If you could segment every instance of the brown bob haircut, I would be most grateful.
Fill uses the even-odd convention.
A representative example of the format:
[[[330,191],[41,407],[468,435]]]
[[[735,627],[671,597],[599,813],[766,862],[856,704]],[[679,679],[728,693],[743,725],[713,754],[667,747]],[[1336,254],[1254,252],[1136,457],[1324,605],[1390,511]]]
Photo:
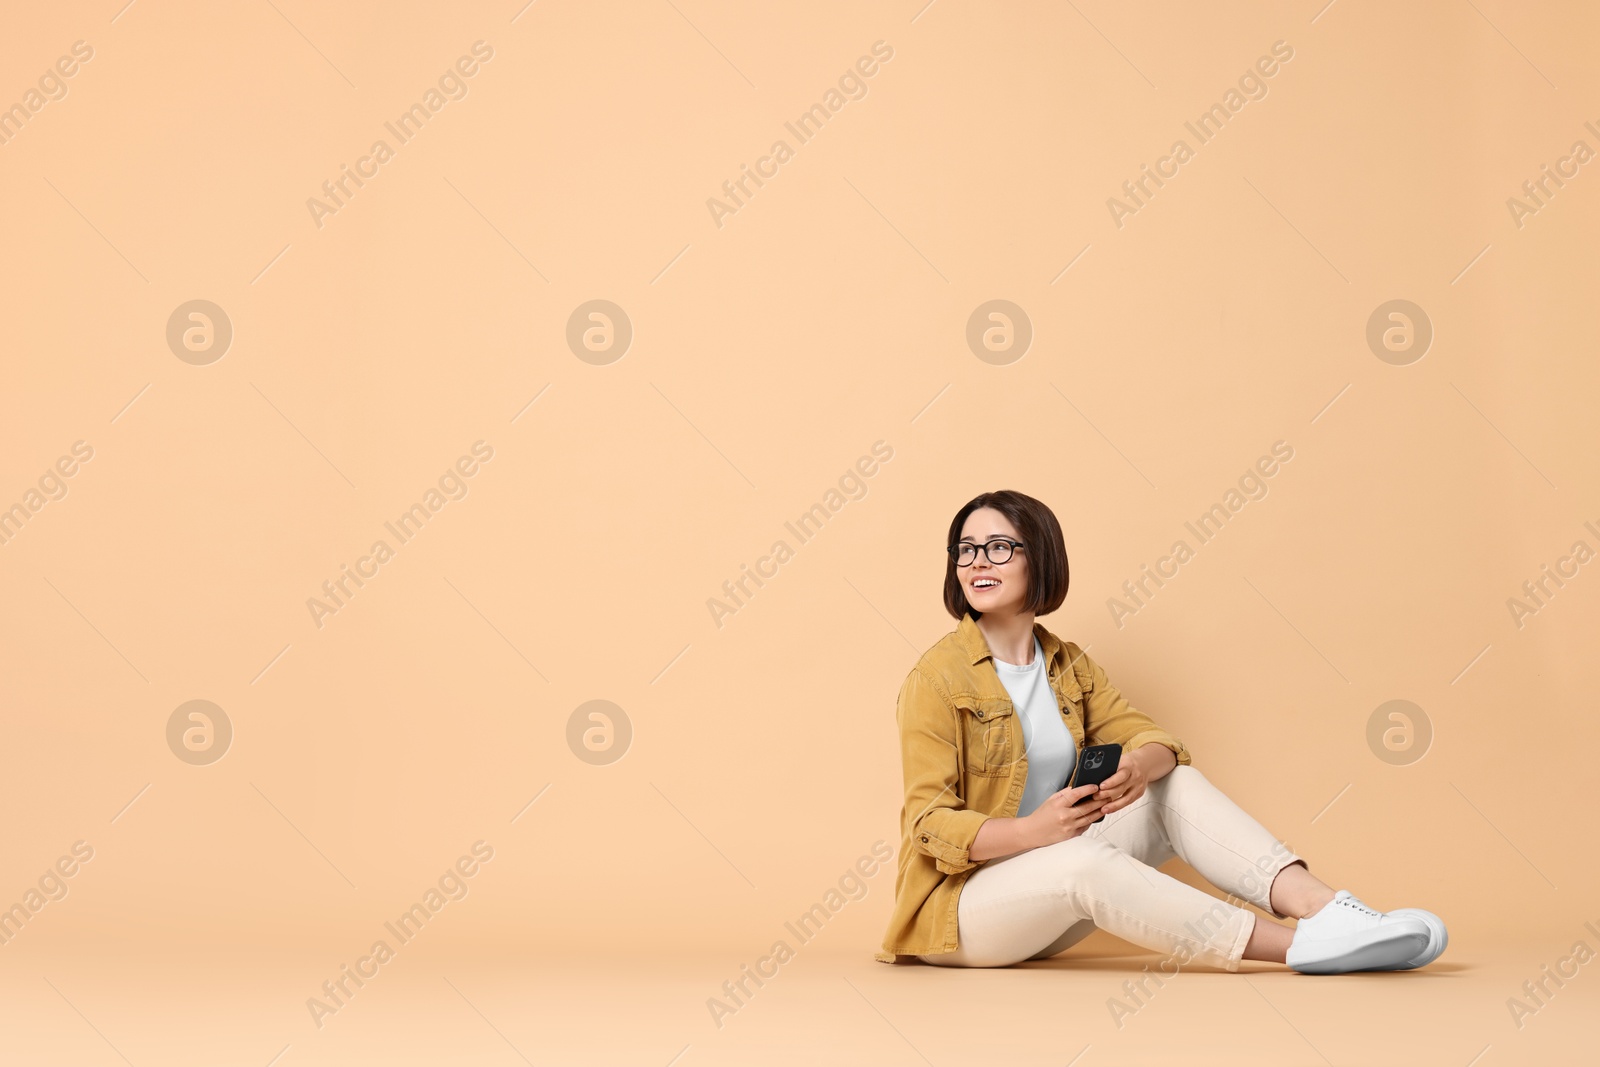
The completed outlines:
[[[957,620],[968,614],[976,619],[982,615],[971,606],[965,595],[955,560],[948,550],[960,540],[965,522],[971,513],[981,508],[992,508],[1006,517],[1017,530],[1029,567],[1029,587],[1023,607],[1036,615],[1046,615],[1058,609],[1066,598],[1069,584],[1069,566],[1061,526],[1051,509],[1037,499],[1015,491],[1002,490],[980,494],[964,505],[952,521],[946,541],[947,566],[943,594],[945,608]]]

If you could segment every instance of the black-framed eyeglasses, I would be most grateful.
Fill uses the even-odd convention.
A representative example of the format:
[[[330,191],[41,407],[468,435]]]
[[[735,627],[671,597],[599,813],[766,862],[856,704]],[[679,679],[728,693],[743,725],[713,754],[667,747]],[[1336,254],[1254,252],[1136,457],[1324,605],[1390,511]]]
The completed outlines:
[[[984,553],[992,564],[1003,564],[1011,559],[1015,548],[1024,547],[1023,543],[1005,538],[995,538],[983,544]],[[964,567],[972,565],[976,560],[978,545],[968,541],[960,541],[946,550],[955,560],[957,566]]]

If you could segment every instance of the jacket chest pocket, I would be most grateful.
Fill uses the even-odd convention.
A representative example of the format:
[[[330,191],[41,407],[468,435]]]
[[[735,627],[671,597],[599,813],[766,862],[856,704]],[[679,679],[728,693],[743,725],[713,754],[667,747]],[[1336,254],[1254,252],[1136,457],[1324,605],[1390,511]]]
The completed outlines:
[[[973,774],[989,777],[1007,774],[1011,764],[1021,759],[1024,749],[1014,708],[1009,699],[971,695],[955,697],[956,710],[961,720],[967,768]]]
[[[1062,711],[1070,714],[1075,713],[1081,717],[1082,713],[1084,695],[1077,685],[1071,683],[1064,676],[1052,680],[1051,684],[1058,706]]]

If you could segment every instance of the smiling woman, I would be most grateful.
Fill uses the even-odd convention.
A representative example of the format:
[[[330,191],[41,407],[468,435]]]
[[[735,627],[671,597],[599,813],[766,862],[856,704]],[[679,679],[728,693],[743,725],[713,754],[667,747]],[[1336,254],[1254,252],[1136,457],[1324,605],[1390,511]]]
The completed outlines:
[[[1410,969],[1432,962],[1446,946],[1446,931],[1437,916],[1417,908],[1382,913],[1311,875],[1305,862],[1194,768],[1188,747],[1129,702],[1088,654],[1035,621],[1064,603],[1070,574],[1061,528],[1052,510],[1031,496],[1005,490],[981,494],[959,509],[947,534],[943,604],[959,625],[921,656],[901,686],[897,711],[904,786],[895,906],[877,961],[896,964],[904,955],[938,966],[1005,966],[1058,954],[1098,927],[1137,945],[1232,972],[1246,959],[1278,962],[1307,973]],[[1116,746],[1121,762],[1104,782],[1065,788],[1075,751],[1098,745]],[[1180,857],[1219,889],[1278,918],[1299,917],[1292,931],[1155,869]]]

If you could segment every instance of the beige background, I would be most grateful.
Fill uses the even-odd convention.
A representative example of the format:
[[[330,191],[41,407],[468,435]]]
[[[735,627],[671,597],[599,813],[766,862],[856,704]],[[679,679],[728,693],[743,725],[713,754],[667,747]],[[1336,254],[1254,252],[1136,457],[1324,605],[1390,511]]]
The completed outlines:
[[[6,835],[0,897],[18,902],[77,840],[95,853],[0,951],[6,1062],[109,1064],[965,1062],[1002,1052],[1022,1062],[1305,1062],[1572,1063],[1600,984],[1585,968],[1518,1029],[1506,1002],[1581,941],[1598,950],[1591,716],[1600,580],[1589,563],[1519,628],[1506,603],[1581,540],[1600,551],[1592,317],[1599,178],[1588,164],[1519,228],[1506,201],[1600,126],[1595,11],[1585,4],[957,4],[534,3],[407,5],[117,1],[13,10],[0,41],[0,106],[19,102],[80,39],[94,54],[0,149],[4,220],[0,507],[19,505],[78,440],[94,454],[0,549]],[[1118,1029],[1105,1004],[1156,957],[1101,934],[1047,964],[967,974],[873,964],[894,891],[891,863],[722,1028],[706,1006],[880,839],[897,848],[900,778],[893,698],[916,656],[954,625],[939,605],[944,530],[964,500],[999,487],[1039,496],[1063,521],[1074,575],[1068,604],[1044,624],[1087,647],[1131,700],[1189,743],[1199,767],[1329,880],[1381,908],[1428,906],[1450,924],[1450,951],[1426,971],[1315,981],[1269,965],[1184,975]],[[480,839],[495,857],[321,1029],[305,1004]],[[1106,605],[1281,439],[1295,458],[1120,628]],[[595,298],[623,307],[635,334],[622,359],[594,366],[566,346],[568,316]],[[1394,298],[1420,305],[1435,333],[1423,358],[1397,367],[1367,347],[1368,316]],[[235,733],[223,759],[196,767],[167,747],[173,709],[198,698],[222,707]],[[1035,333],[1022,358],[994,366],[966,346],[968,316],[994,298],[1020,305]],[[234,336],[221,360],[192,366],[166,344],[168,317],[197,298],[222,307]],[[568,746],[568,719],[587,700],[614,701],[632,727],[624,759],[591,766]],[[1368,747],[1368,718],[1389,699],[1415,702],[1434,732],[1425,756],[1396,766]],[[494,454],[408,544],[384,531],[479,440]],[[494,54],[406,145],[384,130],[481,39]],[[1280,40],[1295,53],[1203,147],[1185,129]],[[880,40],[894,53],[807,144],[784,130]],[[894,452],[808,544],[786,530],[880,440]],[[1119,229],[1105,203],[1181,137],[1199,150]],[[396,555],[319,629],[306,602],[383,537]],[[396,154],[319,228],[305,203],[381,137]],[[706,202],[782,137],[795,155],[719,228]],[[782,538],[794,555],[720,627],[706,605]]]

